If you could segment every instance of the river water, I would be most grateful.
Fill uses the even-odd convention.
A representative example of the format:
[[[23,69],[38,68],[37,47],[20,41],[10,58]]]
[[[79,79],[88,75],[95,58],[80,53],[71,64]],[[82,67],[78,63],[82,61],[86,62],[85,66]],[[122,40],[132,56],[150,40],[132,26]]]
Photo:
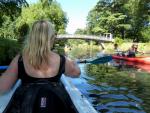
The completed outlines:
[[[88,65],[82,65],[84,64],[80,65],[81,70],[81,74],[80,78],[74,79],[73,78],[73,82],[76,86],[88,99],[98,112],[105,113],[150,113],[150,106],[149,108],[150,102],[150,84],[149,82],[150,78],[150,74],[143,72],[139,72],[139,73],[134,69],[129,68],[125,68],[125,71],[116,69],[112,71],[111,69],[109,73],[109,69],[103,74],[104,76],[99,75],[95,76],[97,74],[104,71],[100,68],[105,66],[103,65],[98,67],[94,65],[96,67],[89,68]],[[120,76],[119,74],[113,75],[114,72],[120,73]],[[90,76],[91,72],[93,74],[95,74]]]

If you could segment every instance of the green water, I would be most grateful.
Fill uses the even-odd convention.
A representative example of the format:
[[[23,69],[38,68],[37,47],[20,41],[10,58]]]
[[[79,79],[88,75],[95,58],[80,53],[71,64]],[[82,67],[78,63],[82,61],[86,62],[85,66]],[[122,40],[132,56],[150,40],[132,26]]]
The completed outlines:
[[[139,70],[129,67],[118,68],[106,65],[102,64],[104,65],[87,65],[85,69],[88,76],[95,78],[96,79],[87,81],[91,84],[98,86],[101,90],[90,90],[91,95],[89,95],[93,100],[93,104],[98,111],[105,113],[109,112],[118,113],[122,112],[133,113],[150,113],[150,106],[149,108],[150,102],[150,74],[143,71]]]

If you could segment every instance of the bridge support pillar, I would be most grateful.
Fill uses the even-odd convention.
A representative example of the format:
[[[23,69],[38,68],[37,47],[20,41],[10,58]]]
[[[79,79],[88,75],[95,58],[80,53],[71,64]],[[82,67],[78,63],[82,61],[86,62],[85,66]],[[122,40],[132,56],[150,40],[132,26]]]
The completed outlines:
[[[99,43],[102,49],[105,49],[105,47],[104,43],[100,42]]]

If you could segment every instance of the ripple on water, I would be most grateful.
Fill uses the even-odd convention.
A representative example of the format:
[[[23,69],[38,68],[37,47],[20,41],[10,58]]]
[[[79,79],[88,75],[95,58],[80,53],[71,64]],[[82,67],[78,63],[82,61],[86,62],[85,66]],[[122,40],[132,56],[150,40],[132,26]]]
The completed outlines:
[[[101,113],[146,113],[141,106],[143,103],[143,101],[139,98],[134,95],[128,88],[124,87],[117,87],[111,86],[106,83],[101,83],[100,85],[96,85],[90,84],[89,85],[88,80],[94,80],[93,78],[89,77],[87,77],[85,72],[84,71],[84,67],[82,64],[81,71],[82,69],[82,74],[80,78],[78,79],[73,79],[74,84],[78,87],[80,91],[84,94],[95,108],[95,109]]]

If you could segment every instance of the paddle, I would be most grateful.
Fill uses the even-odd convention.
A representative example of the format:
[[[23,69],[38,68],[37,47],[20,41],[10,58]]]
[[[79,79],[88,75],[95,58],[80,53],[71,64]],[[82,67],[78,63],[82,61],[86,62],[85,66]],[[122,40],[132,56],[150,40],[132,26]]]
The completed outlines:
[[[112,60],[112,56],[102,56],[104,57],[100,57],[96,59],[92,60],[88,60],[78,61],[78,63],[86,63],[97,64],[101,64],[106,63]]]
[[[4,70],[8,68],[8,66],[0,66],[0,70]]]
[[[92,60],[87,60],[79,61],[76,63],[86,63],[97,64],[101,64],[106,63],[112,60],[112,56],[105,56]],[[0,70],[4,70],[8,68],[8,66],[0,66]]]

